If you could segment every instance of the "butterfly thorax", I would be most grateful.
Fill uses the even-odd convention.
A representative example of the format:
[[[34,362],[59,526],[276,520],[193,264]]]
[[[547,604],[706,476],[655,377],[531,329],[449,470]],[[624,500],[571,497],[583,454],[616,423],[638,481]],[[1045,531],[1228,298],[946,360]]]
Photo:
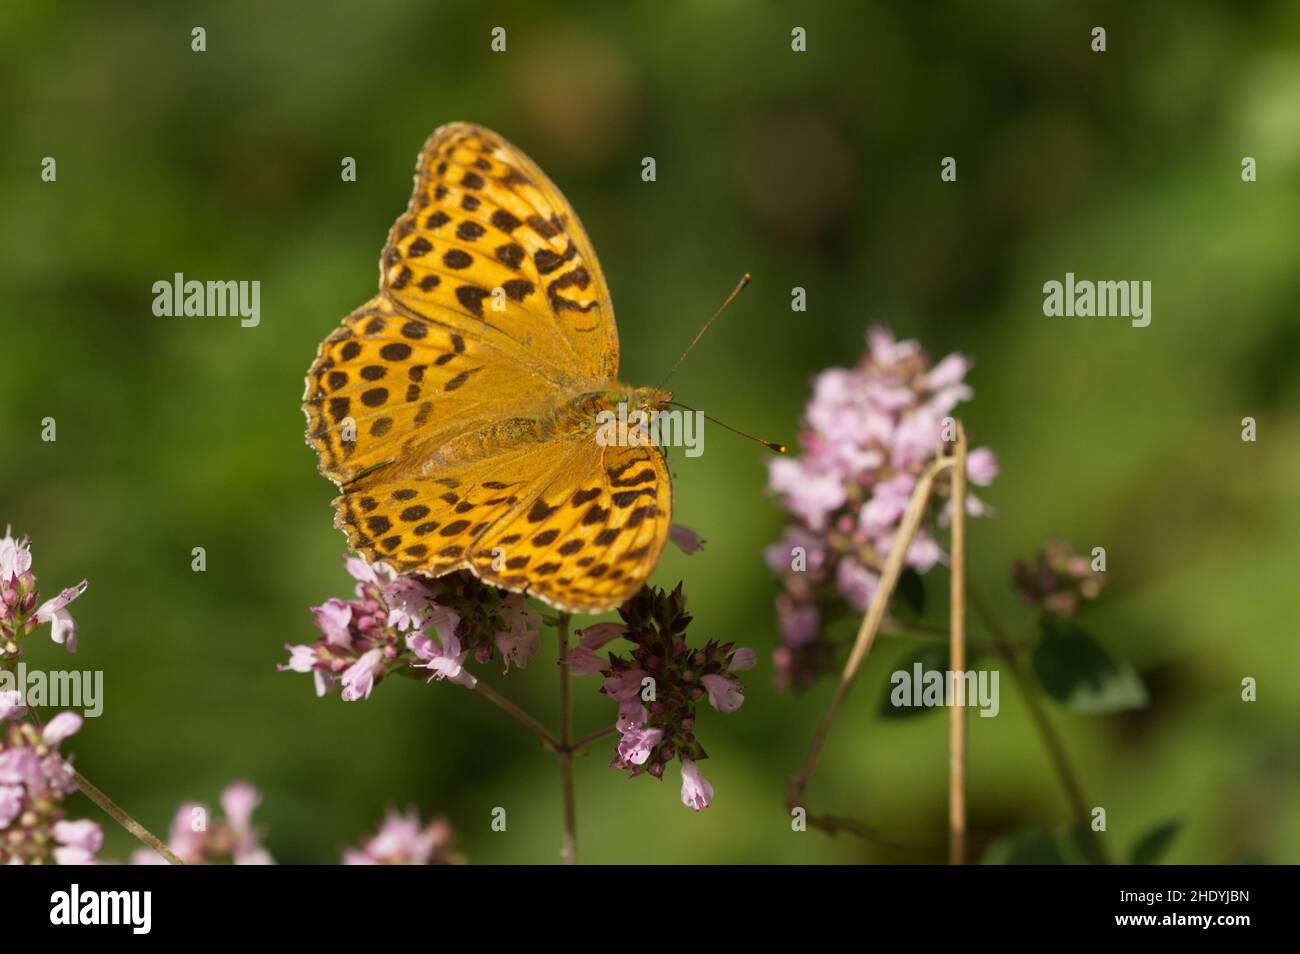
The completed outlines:
[[[549,408],[530,410],[466,430],[455,436],[441,439],[420,462],[417,469],[426,474],[440,472],[449,467],[492,456],[527,444],[552,442],[558,439],[597,438],[599,429],[606,420],[616,423],[634,424],[642,413],[648,415],[663,408],[671,399],[671,393],[653,388],[640,388],[618,385],[611,388],[580,392],[559,400]]]
[[[649,415],[661,409],[671,401],[671,393],[654,388],[640,388],[618,385],[612,388],[580,393],[560,404],[544,423],[542,429],[545,437],[580,436],[595,433],[608,414],[616,421],[635,421],[640,414]]]

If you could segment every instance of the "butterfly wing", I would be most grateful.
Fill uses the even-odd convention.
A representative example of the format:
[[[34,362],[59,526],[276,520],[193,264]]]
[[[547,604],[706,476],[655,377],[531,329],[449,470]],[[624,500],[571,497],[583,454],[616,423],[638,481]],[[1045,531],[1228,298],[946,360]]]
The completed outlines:
[[[593,441],[580,441],[528,504],[521,504],[482,534],[467,555],[471,566],[482,579],[507,589],[525,591],[565,611],[595,613],[618,607],[640,589],[658,562],[671,520],[671,483],[663,453],[653,446],[601,447]]]
[[[438,447],[526,408],[540,407],[553,400],[556,385],[539,370],[503,357],[472,334],[405,314],[393,300],[381,294],[351,315],[322,343],[308,374],[304,405],[308,421],[307,441],[319,454],[321,472],[342,487],[377,468],[408,469],[429,458]]]
[[[436,575],[468,568],[483,580],[507,590],[532,594],[560,609],[573,612],[601,612],[621,605],[641,587],[659,560],[671,517],[671,486],[663,454],[655,447],[601,447],[591,440],[569,440],[516,447],[463,466],[449,466],[427,474],[390,477],[382,470],[358,480],[339,498],[336,524],[347,533],[350,546],[373,562],[382,560],[403,573]]]
[[[612,304],[597,257],[576,213],[542,171],[519,150],[482,127],[457,122],[436,129],[420,153],[411,202],[391,230],[381,260],[381,292],[351,316],[321,346],[308,375],[304,406],[308,419],[308,442],[320,453],[322,472],[341,485],[379,464],[414,460],[433,452],[441,443],[497,420],[552,406],[559,395],[615,381],[618,367],[618,340]]]
[[[554,184],[523,152],[488,130],[471,124],[455,123],[438,128],[427,141],[418,160],[415,190],[406,212],[394,223],[381,259],[381,286],[405,311],[477,336],[486,345],[542,370],[562,383],[615,382],[618,370],[618,339],[612,303],[595,251],[576,213]]]

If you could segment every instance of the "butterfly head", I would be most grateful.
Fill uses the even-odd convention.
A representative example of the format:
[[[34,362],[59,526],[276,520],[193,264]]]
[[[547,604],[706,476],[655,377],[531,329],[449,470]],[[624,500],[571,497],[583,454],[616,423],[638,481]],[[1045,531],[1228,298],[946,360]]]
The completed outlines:
[[[672,393],[658,388],[646,387],[628,388],[620,397],[630,410],[652,413],[664,409],[672,400]]]

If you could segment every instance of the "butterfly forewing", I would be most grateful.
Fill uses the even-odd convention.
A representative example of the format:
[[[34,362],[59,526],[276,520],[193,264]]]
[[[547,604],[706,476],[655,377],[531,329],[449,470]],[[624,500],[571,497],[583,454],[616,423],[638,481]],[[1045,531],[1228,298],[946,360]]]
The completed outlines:
[[[618,369],[618,341],[612,304],[595,252],[576,214],[555,186],[523,153],[486,129],[466,124],[451,124],[438,129],[426,143],[418,163],[415,190],[406,213],[394,225],[381,259],[382,288],[406,310],[478,334],[486,344],[555,376],[558,384],[614,382]]]

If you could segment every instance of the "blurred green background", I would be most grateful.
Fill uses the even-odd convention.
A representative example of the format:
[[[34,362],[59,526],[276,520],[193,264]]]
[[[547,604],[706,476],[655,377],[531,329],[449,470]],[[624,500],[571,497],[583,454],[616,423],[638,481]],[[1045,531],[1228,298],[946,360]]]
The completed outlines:
[[[1109,552],[1110,589],[1087,623],[1144,674],[1151,706],[1117,717],[1053,712],[1092,803],[1107,807],[1114,856],[1159,822],[1182,819],[1171,862],[1300,861],[1300,652],[1296,629],[1300,462],[1300,6],[1276,3],[841,3],[808,10],[765,1],[551,6],[430,3],[5,4],[0,10],[0,520],[30,534],[44,591],[90,578],[76,611],[83,648],[70,660],[42,634],[24,643],[29,666],[104,669],[107,709],[70,744],[84,773],[152,828],[165,829],[182,799],[214,801],[227,780],[245,777],[263,790],[269,850],[282,862],[332,862],[395,805],[448,816],[471,862],[557,861],[561,791],[553,759],[487,703],[450,684],[386,683],[363,705],[314,698],[308,677],[276,673],[283,645],[313,638],[309,606],[350,591],[328,502],[333,493],[303,441],[302,380],[319,340],[375,291],[382,239],[408,199],[415,153],[434,126],[457,118],[487,124],[526,150],[566,192],[594,238],[618,308],[625,381],[654,384],[744,270],[755,281],[673,380],[678,396],[737,426],[791,442],[815,371],[857,360],[868,325],[885,322],[938,357],[955,349],[973,356],[975,399],[962,412],[975,442],[997,449],[1003,474],[985,494],[998,516],[972,524],[971,573],[1013,633],[1029,635],[1033,617],[1009,587],[1008,566],[1054,536]],[[678,802],[677,781],[628,780],[595,751],[577,767],[580,857],[603,862],[836,862],[943,859],[943,849],[889,850],[791,829],[782,794],[829,700],[830,679],[803,695],[772,690],[775,586],[760,551],[780,534],[782,512],[765,494],[764,451],[712,428],[703,458],[675,458],[677,517],[710,540],[702,555],[667,554],[654,580],[687,583],[696,639],[732,639],[760,651],[741,712],[700,714],[715,805],[697,817]],[[811,804],[904,835],[941,838],[946,815],[946,719],[880,720],[877,703],[906,644],[894,639],[875,648],[810,787]],[[1004,682],[1001,717],[971,720],[970,805],[977,853],[998,835],[1064,824],[1069,809],[1017,692]],[[1153,323],[1044,318],[1041,284],[1065,275],[1153,281]],[[261,280],[262,323],[154,317],[151,284],[180,271],[190,278]],[[557,682],[549,644],[531,669],[504,679],[504,691],[554,725]],[[577,682],[577,731],[607,725],[614,710],[592,677]],[[132,842],[105,818],[110,856],[128,855]],[[940,183],[939,160],[957,157],[959,181]],[[1259,679],[1259,702],[1239,701],[1242,677]],[[808,313],[790,312],[791,287],[807,288]],[[507,28],[507,53],[489,51],[491,27]],[[808,53],[790,51],[791,27],[807,28]],[[1108,52],[1091,52],[1089,30],[1107,27]],[[207,548],[207,573],[190,572],[191,547]],[[658,182],[640,181],[641,157],[657,158]],[[57,183],[40,181],[41,157],[57,158]],[[1239,439],[1245,415],[1258,418],[1258,443]],[[490,831],[492,807],[508,809],[508,832]],[[207,28],[207,53],[190,52],[193,26]],[[340,181],[342,157],[356,157],[358,182]],[[1258,159],[1258,183],[1240,180],[1245,155]],[[57,443],[40,441],[45,416],[57,418]]]

